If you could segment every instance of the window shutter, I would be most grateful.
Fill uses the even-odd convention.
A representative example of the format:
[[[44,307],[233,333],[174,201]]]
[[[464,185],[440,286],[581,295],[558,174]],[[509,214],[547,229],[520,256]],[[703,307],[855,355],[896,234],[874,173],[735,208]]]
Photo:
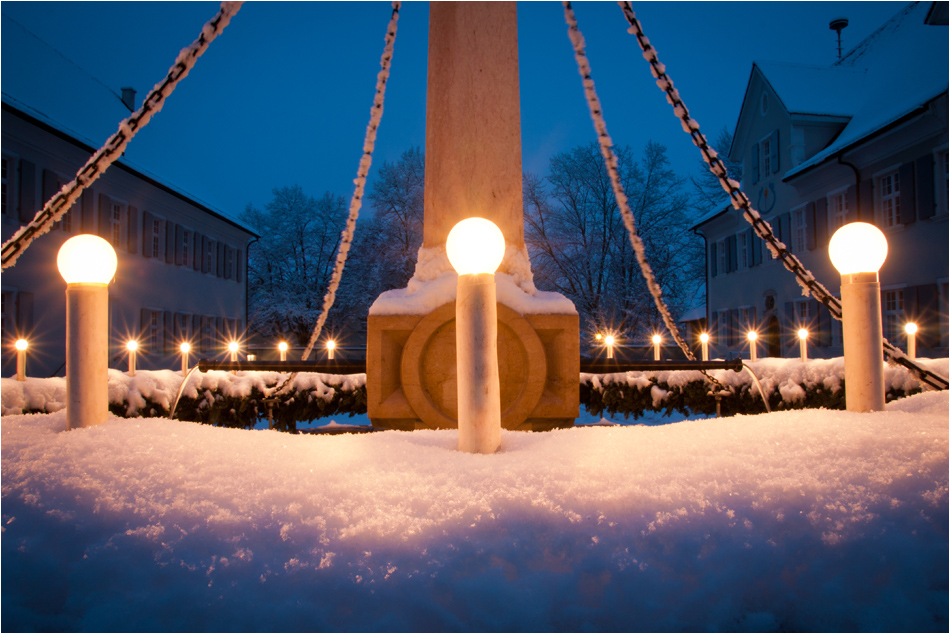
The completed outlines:
[[[820,197],[814,204],[815,213],[814,224],[814,245],[810,248],[823,248],[827,246],[828,238],[828,224],[827,201],[827,197]]]
[[[142,339],[148,335],[150,326],[151,309],[143,308],[141,311],[141,321],[139,338]],[[140,341],[139,344],[147,349],[149,341]]]
[[[217,335],[218,340],[224,342],[225,347],[230,341],[226,341],[229,335],[226,330],[224,318],[220,317],[215,318]]]
[[[779,170],[779,132],[776,128],[772,133],[770,137],[770,165],[773,173],[777,173]]]
[[[788,347],[794,346],[797,339],[797,326],[795,322],[795,308],[793,302],[785,302],[785,325],[786,337],[790,340],[784,345]]]
[[[913,162],[909,162],[902,165],[899,170],[900,186],[900,217],[899,222],[904,225],[911,224],[916,221],[915,171]]]
[[[58,178],[56,174],[45,168],[42,173],[42,204],[45,205],[57,192],[58,188]],[[32,221],[33,214],[28,214],[24,221]],[[34,210],[34,215],[36,210]]]
[[[932,350],[938,346],[940,341],[940,321],[938,288],[936,283],[914,287],[916,294],[916,323],[918,324],[917,343],[919,352],[922,348]],[[905,289],[905,310],[906,312],[907,300],[906,291],[910,289]]]
[[[711,277],[716,277],[718,274],[717,244],[714,240],[709,242],[710,248],[710,271]]]
[[[751,321],[748,325],[750,329],[758,331],[757,312],[756,306],[750,309],[750,317]]]
[[[145,258],[152,258],[152,248],[151,242],[154,218],[152,214],[146,210],[143,212],[142,253]]]
[[[164,220],[159,220],[158,239],[159,244],[157,253],[155,255],[156,259],[160,261],[163,259],[165,252],[165,242],[166,244],[165,228],[168,222]]]
[[[805,217],[806,237],[805,243],[806,250],[814,250],[816,247],[816,207],[815,203],[811,202],[806,204],[804,211]]]
[[[111,223],[112,225],[111,209],[112,201],[110,197],[104,194],[100,194],[99,199],[99,210],[98,235],[111,243]]]
[[[832,317],[830,311],[826,309],[823,305],[817,307],[818,313],[818,326],[819,330],[818,335],[817,345],[821,347],[829,347],[831,344]]]
[[[857,196],[858,188],[854,185],[849,185],[846,191],[845,197],[847,209],[847,213],[845,219],[847,223],[858,221],[860,217],[857,202]]]
[[[192,315],[192,324],[191,326],[192,330],[191,345],[197,349],[201,349],[200,341],[201,335],[201,315]]]
[[[762,263],[763,257],[763,242],[757,235],[754,230],[750,228],[750,245],[752,245],[752,256],[754,265],[758,265]]]
[[[737,250],[737,239],[736,235],[728,236],[727,243],[729,253],[728,257],[729,261],[729,272],[736,271],[738,267]]]
[[[752,181],[754,185],[760,181],[760,167],[761,163],[760,156],[760,147],[758,143],[752,145],[753,152],[752,169]]]
[[[94,231],[96,215],[95,206],[95,192],[91,189],[86,189],[82,194],[80,198],[80,215],[79,224],[81,232],[88,233]]]
[[[203,259],[203,237],[195,231],[193,234],[193,240],[194,248],[192,257],[194,270],[199,271],[201,270]]]
[[[741,329],[739,313],[739,309],[732,309],[730,312],[730,330],[731,346],[738,346],[741,340]]]
[[[201,236],[202,243],[201,254],[202,252],[201,265],[201,273],[208,273],[208,251],[210,248],[210,242],[206,236]]]
[[[782,241],[785,242],[788,249],[792,249],[791,241],[792,243],[792,237],[790,221],[790,213],[785,213],[780,216],[780,221],[782,236]]]
[[[224,276],[225,256],[225,249],[226,245],[222,242],[218,240],[216,252],[217,265],[215,271],[215,275],[220,278]]]
[[[27,161],[19,160],[18,217],[21,222],[30,222],[38,211],[35,198],[36,174],[36,168],[34,164]]]
[[[870,178],[860,183],[860,198],[861,208],[857,209],[857,201],[855,204],[856,213],[852,219],[851,207],[849,198],[849,207],[848,222],[862,220],[869,223],[874,224],[874,213],[875,205],[873,191],[873,182]]]
[[[182,264],[182,256],[184,237],[184,231],[181,225],[175,225],[175,233],[174,262],[177,266]]]
[[[931,218],[935,214],[936,200],[935,195],[934,172],[934,158],[932,154],[928,154],[916,160],[916,172],[917,214],[920,219]]]
[[[718,333],[719,319],[719,313],[715,311],[710,311],[710,317],[709,332],[712,339],[712,343],[714,346],[718,346],[722,343],[717,340]]]
[[[16,298],[16,323],[19,333],[23,335],[27,335],[33,330],[34,318],[34,294],[27,292],[18,292]]]
[[[238,283],[243,281],[242,268],[242,260],[243,252],[241,249],[237,249],[235,257],[235,279]]]
[[[165,221],[165,259],[166,263],[171,264],[175,262],[176,232],[176,224],[170,221]]]
[[[225,259],[224,274],[224,278],[229,280],[233,278],[233,265],[234,251],[229,245],[225,245],[224,249]]]
[[[139,219],[138,208],[129,205],[128,210],[128,232],[127,236],[128,242],[128,253],[137,253],[139,226]]]

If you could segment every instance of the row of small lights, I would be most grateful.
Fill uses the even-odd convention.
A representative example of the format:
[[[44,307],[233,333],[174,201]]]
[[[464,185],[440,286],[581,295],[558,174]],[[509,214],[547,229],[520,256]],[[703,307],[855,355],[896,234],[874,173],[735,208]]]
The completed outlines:
[[[909,322],[904,327],[907,337],[907,356],[912,359],[916,359],[916,335],[918,328],[917,323]],[[595,340],[602,343],[607,349],[607,359],[614,358],[614,346],[618,344],[618,339],[613,335],[604,335],[600,333],[595,333]],[[800,342],[800,356],[802,360],[807,360],[807,340],[810,333],[807,329],[802,328],[797,331],[797,335]],[[757,361],[757,348],[756,343],[758,336],[755,330],[747,332],[747,338],[750,343],[750,361]],[[708,333],[704,332],[699,335],[702,352],[702,361],[708,361],[708,345],[711,337]],[[662,341],[661,335],[655,333],[651,338],[654,349],[654,359],[660,361],[660,348]]]
[[[16,380],[24,382],[26,374],[26,354],[29,344],[25,338],[17,339],[14,345],[17,353],[17,369]],[[129,353],[128,360],[128,372],[130,376],[135,376],[136,368],[136,358],[139,345],[137,340],[129,340],[126,344],[126,349]],[[179,347],[182,357],[182,375],[185,376],[188,372],[191,344],[187,342],[182,342]],[[231,341],[227,347],[232,362],[236,362],[240,346],[237,341]],[[333,361],[336,344],[333,339],[326,341],[327,358]],[[280,356],[280,361],[285,362],[287,358],[288,344],[282,341],[277,346]],[[249,360],[254,360],[253,355],[249,355]]]

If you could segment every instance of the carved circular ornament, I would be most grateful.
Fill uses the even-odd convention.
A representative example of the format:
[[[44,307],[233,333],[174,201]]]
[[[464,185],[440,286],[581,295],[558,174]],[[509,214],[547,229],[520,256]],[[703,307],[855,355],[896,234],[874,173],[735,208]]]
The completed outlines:
[[[404,393],[411,407],[421,419],[434,422],[438,428],[457,428],[458,413],[455,326],[455,302],[442,306],[423,318],[416,326],[407,340],[401,361]],[[498,303],[498,350],[502,427],[508,429],[516,428],[525,421],[537,405],[544,390],[547,372],[546,354],[540,339],[528,322],[518,312]]]

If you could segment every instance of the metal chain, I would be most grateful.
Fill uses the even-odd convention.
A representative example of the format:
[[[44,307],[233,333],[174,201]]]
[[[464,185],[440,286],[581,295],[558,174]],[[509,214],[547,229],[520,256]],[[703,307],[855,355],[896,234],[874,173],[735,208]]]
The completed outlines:
[[[385,46],[380,61],[381,69],[377,77],[376,90],[370,118],[363,144],[363,155],[360,160],[357,177],[354,181],[355,189],[351,199],[346,227],[342,233],[335,264],[330,283],[324,298],[322,309],[307,346],[302,355],[302,361],[307,360],[321,332],[329,311],[333,305],[354,235],[356,222],[360,211],[368,173],[372,163],[372,157],[377,133],[382,117],[386,86],[389,77],[394,48],[401,2],[396,0],[392,4],[392,12],[385,39]],[[280,385],[271,394],[279,394],[300,373],[294,372]]]
[[[244,3],[239,2],[222,2],[218,13],[204,25],[198,38],[189,46],[182,50],[164,80],[155,86],[145,98],[141,107],[126,119],[120,122],[118,131],[95,153],[79,171],[75,179],[68,183],[47,202],[30,223],[20,228],[2,247],[2,270],[14,266],[18,258],[35,239],[48,232],[52,227],[76,202],[84,190],[100,177],[113,162],[121,157],[132,137],[148,123],[153,115],[161,110],[165,100],[181,80],[186,77],[197,60],[205,51],[210,43],[220,34]]]
[[[666,72],[665,66],[659,62],[656,51],[646,37],[629,1],[618,2],[630,27],[629,32],[635,36],[645,58],[649,63],[657,85],[665,94],[683,128],[700,151],[711,172],[717,177],[730,199],[734,208],[743,212],[742,216],[750,223],[758,236],[765,241],[770,251],[790,271],[795,275],[805,294],[810,294],[827,308],[833,317],[840,321],[842,317],[841,303],[802,265],[800,260],[790,252],[785,244],[776,238],[771,227],[752,206],[746,194],[741,191],[739,183],[729,178],[726,166],[701,132],[698,122],[691,118],[687,108]],[[922,382],[936,389],[948,389],[948,380],[915,363],[900,350],[884,339],[883,350],[890,360],[907,368]]]
[[[667,328],[688,360],[695,360],[695,356],[681,335],[662,297],[662,290],[657,282],[647,259],[643,242],[637,233],[635,220],[618,174],[618,161],[613,150],[613,144],[607,130],[602,108],[591,75],[591,67],[585,51],[585,42],[569,0],[562,0],[569,34],[574,50],[579,72],[582,78],[589,108],[606,168],[610,178],[614,194],[643,276]],[[720,392],[729,390],[705,370],[700,370],[705,377],[716,386]]]

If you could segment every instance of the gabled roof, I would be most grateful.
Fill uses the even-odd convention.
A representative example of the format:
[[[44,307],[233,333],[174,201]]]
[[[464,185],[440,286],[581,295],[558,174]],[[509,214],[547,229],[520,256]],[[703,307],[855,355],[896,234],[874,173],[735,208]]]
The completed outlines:
[[[948,91],[948,77],[950,70],[948,63],[948,32],[946,26],[928,25],[926,21],[931,9],[931,2],[910,4],[902,10],[835,64],[834,70],[865,71],[865,88],[847,125],[831,144],[785,174],[786,179],[801,173],[926,106],[930,102]]]
[[[760,69],[765,80],[772,88],[782,102],[786,110],[792,115],[800,114],[851,117],[860,105],[865,85],[866,71],[849,68],[766,62],[755,62],[754,65]]]

